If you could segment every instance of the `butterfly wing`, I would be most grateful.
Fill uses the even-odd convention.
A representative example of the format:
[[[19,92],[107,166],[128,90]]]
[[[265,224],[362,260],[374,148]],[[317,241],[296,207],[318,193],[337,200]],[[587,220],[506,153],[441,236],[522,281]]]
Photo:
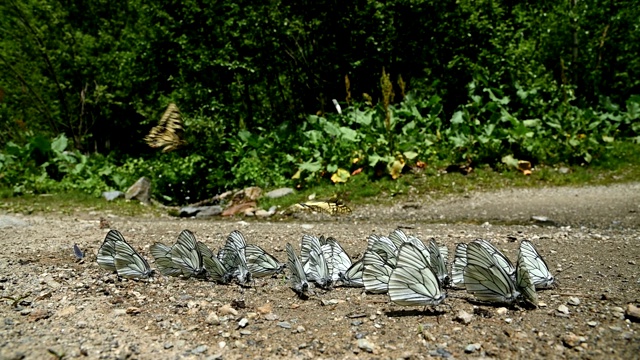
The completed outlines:
[[[448,275],[447,265],[444,258],[441,253],[439,248],[435,241],[431,239],[428,244],[429,255],[430,257],[428,263],[436,274],[441,284],[448,284],[449,280]]]
[[[555,281],[554,277],[550,272],[547,264],[531,242],[527,240],[523,240],[520,245],[520,252],[523,264],[527,269],[532,281],[537,289],[541,289],[551,287]]]
[[[121,242],[126,242],[124,238],[121,233],[117,230],[110,230],[107,234],[101,246],[98,251],[97,260],[100,267],[106,270],[116,272],[116,268],[115,261],[116,251],[115,247],[116,243]]]
[[[117,272],[120,277],[135,279],[145,279],[149,277],[152,272],[150,267],[146,260],[139,255],[126,241],[118,241],[115,245],[116,252],[115,263]]]
[[[73,247],[74,254],[75,256],[78,260],[82,260],[84,258],[84,254],[77,244],[74,244]]]
[[[357,261],[352,263],[351,267],[348,268],[345,273],[340,273],[339,276],[340,283],[342,286],[353,287],[364,287],[363,278],[363,271],[364,267],[363,262],[363,258],[361,258]]]
[[[391,301],[399,305],[407,306],[418,305],[428,305],[435,306],[442,302],[446,296],[441,289],[440,282],[423,253],[414,244],[407,243],[400,246],[396,268],[392,270],[389,280],[388,287],[388,291]]]
[[[517,291],[514,283],[512,279],[498,263],[494,256],[487,251],[480,243],[474,241],[467,246],[467,265],[463,272],[464,282],[467,292],[472,293],[478,300],[488,302],[510,304],[514,302],[520,295]]]
[[[392,268],[378,253],[369,250],[365,252],[363,259],[363,283],[366,291],[372,293],[386,293],[390,275]]]
[[[346,272],[352,264],[351,260],[349,256],[336,239],[329,237],[324,245],[322,245],[322,250],[326,261],[333,281],[339,280],[340,274]]]
[[[270,276],[280,273],[284,270],[284,264],[279,263],[277,259],[260,247],[256,245],[248,244],[246,247],[245,251],[248,268],[254,278]]]
[[[300,297],[308,291],[309,286],[307,278],[300,260],[293,249],[291,244],[287,243],[286,248],[288,259],[288,267],[291,272],[291,287]]]
[[[181,268],[175,264],[172,260],[171,255],[171,247],[165,245],[161,243],[154,243],[150,248],[150,253],[154,258],[156,267],[157,267],[159,272],[166,276],[178,276],[182,274]]]
[[[180,112],[175,104],[170,103],[160,120],[157,126],[153,127],[145,138],[146,143],[153,148],[163,147],[163,152],[168,152],[176,149],[185,143],[182,139],[183,127]]]
[[[198,277],[202,277],[207,273],[203,266],[202,255],[198,249],[196,237],[190,230],[183,230],[179,235],[177,241],[171,249],[171,259],[175,265],[177,265],[182,271],[182,275],[188,278],[192,276]]]
[[[228,272],[222,263],[214,254],[207,245],[202,242],[197,241],[197,247],[202,257],[203,265],[210,279],[216,282],[225,284],[230,282],[232,277]]]
[[[477,242],[482,245],[485,250],[491,254],[495,259],[498,265],[501,266],[504,271],[513,279],[515,278],[515,267],[511,261],[498,249],[494,245],[487,241],[483,239],[478,239],[473,242]]]
[[[516,284],[517,290],[521,293],[523,300],[532,305],[537,307],[538,303],[538,300],[535,286],[531,279],[529,271],[525,264],[525,260],[522,249],[518,255],[518,259],[516,265]]]
[[[462,243],[458,243],[455,249],[454,260],[452,265],[451,276],[452,279],[451,282],[453,286],[457,286],[464,283],[463,271],[467,264],[466,252],[467,250],[467,244]]]

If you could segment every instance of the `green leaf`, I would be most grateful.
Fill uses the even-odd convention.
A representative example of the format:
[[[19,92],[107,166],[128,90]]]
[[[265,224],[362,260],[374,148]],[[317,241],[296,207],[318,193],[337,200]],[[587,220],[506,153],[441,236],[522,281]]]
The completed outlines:
[[[411,160],[417,157],[418,155],[418,153],[413,151],[406,151],[402,153],[406,159]]]
[[[328,172],[333,173],[337,171],[338,169],[338,165],[332,164],[328,164],[326,168]]]
[[[322,168],[322,164],[318,161],[313,162],[309,161],[310,162],[305,162],[301,164],[300,163],[299,169],[304,170],[314,173],[318,171]]]
[[[68,140],[65,135],[61,134],[61,135],[54,139],[51,143],[51,149],[57,153],[61,153],[66,149],[68,144]]]
[[[610,143],[614,142],[614,137],[604,135],[603,134],[602,139],[604,142]]]
[[[518,159],[516,159],[511,155],[507,155],[503,157],[502,158],[502,162],[508,165],[509,166],[517,168],[518,166]]]
[[[451,123],[454,124],[461,124],[464,122],[463,117],[463,113],[462,111],[458,111],[454,113],[451,119]]]
[[[358,133],[354,130],[350,128],[346,127],[342,126],[344,127],[340,127],[340,131],[342,134],[342,139],[354,142],[358,141],[357,140]]]
[[[522,124],[527,127],[537,127],[541,125],[541,120],[539,119],[528,119],[522,121]]]

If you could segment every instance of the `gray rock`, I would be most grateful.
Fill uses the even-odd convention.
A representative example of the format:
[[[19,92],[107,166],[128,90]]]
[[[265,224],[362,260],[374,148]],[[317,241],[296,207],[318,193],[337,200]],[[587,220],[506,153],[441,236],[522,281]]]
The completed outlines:
[[[291,324],[285,321],[281,321],[283,322],[279,322],[278,321],[277,326],[287,329],[290,329],[292,327]]]
[[[216,216],[221,214],[223,210],[222,206],[216,205],[210,206],[200,206],[196,207],[192,206],[188,206],[184,207],[179,210],[179,217],[191,217],[204,218]]]
[[[6,215],[0,215],[0,228],[19,227],[25,227],[29,225],[28,223],[18,218],[12,216]]]
[[[460,310],[456,316],[455,320],[463,324],[468,324],[472,321],[473,317],[473,315],[466,312],[467,311],[461,310]]]
[[[221,214],[223,210],[222,206],[217,205],[214,205],[210,206],[203,206],[199,208],[201,209],[196,215],[197,218],[206,218],[220,215]]]
[[[145,177],[142,177],[128,189],[125,195],[125,199],[130,200],[135,199],[145,204],[150,204],[151,184],[151,180]]]
[[[374,345],[371,342],[364,338],[360,339],[358,339],[358,348],[359,348],[367,352],[372,353],[374,349]]]
[[[165,344],[164,342],[164,349],[171,349],[173,346],[174,345],[170,342],[166,342]]]
[[[105,191],[107,192],[103,192],[102,195],[107,201],[112,201],[125,195],[123,192],[119,191]]]
[[[580,299],[576,297],[570,297],[568,301],[568,304],[571,305],[576,306],[580,304]]]
[[[208,346],[204,345],[199,345],[190,352],[193,354],[201,354],[207,351],[208,350]]]
[[[265,194],[266,197],[271,198],[277,198],[285,196],[294,193],[294,190],[291,188],[278,188],[280,189],[273,190]]]
[[[472,343],[474,344],[469,344],[464,348],[465,353],[472,353],[480,349],[481,347],[482,346],[478,343]]]
[[[249,321],[248,320],[247,318],[243,318],[238,322],[238,326],[242,328],[246,327],[247,326]]]

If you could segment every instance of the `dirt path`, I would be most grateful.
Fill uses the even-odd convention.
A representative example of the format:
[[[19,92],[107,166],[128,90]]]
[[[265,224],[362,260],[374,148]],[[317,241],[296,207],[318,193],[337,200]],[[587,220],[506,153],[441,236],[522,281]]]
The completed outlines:
[[[0,294],[5,298],[0,304],[0,358],[54,358],[50,351],[72,358],[281,358],[421,358],[438,357],[475,358],[485,356],[497,358],[636,358],[640,352],[640,324],[623,319],[627,303],[640,303],[640,183],[600,187],[507,190],[493,193],[480,193],[434,201],[426,197],[398,203],[391,207],[362,206],[349,217],[304,216],[290,220],[239,220],[211,221],[159,218],[108,216],[112,227],[121,231],[130,243],[149,259],[148,247],[155,242],[173,243],[180,230],[189,228],[210,247],[218,249],[230,231],[240,229],[250,243],[259,244],[283,262],[287,258],[283,248],[288,241],[298,248],[303,233],[334,235],[354,258],[362,255],[369,233],[387,234],[399,225],[411,227],[404,231],[425,239],[433,236],[452,251],[456,243],[481,237],[490,240],[514,260],[520,239],[529,239],[536,245],[559,280],[560,287],[538,293],[543,305],[534,310],[506,309],[472,303],[466,292],[451,290],[445,302],[436,309],[407,308],[388,303],[388,296],[363,294],[359,289],[338,288],[328,292],[319,291],[307,301],[298,300],[283,278],[259,279],[251,289],[210,284],[202,281],[157,277],[151,282],[120,281],[97,266],[94,257],[107,231],[99,228],[99,217],[107,214],[80,211],[73,216],[29,216],[7,214],[26,223],[0,229]],[[88,253],[87,262],[75,263],[71,247],[75,242]],[[548,216],[556,225],[531,222],[531,215]],[[467,325],[456,319],[461,310],[474,315]],[[558,312],[565,305],[569,313]]]

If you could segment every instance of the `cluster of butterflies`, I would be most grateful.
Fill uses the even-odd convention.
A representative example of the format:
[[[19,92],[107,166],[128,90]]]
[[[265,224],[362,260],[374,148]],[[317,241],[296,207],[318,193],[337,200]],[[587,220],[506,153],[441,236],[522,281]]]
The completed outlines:
[[[247,285],[255,278],[275,275],[284,271],[284,265],[257,245],[247,244],[243,234],[237,230],[230,233],[223,248],[215,255],[207,245],[197,240],[194,234],[188,230],[183,230],[179,235],[176,243],[170,246],[160,243],[154,243],[150,248],[150,252],[154,258],[157,269],[162,275],[189,278],[202,278],[224,284],[234,281],[241,285]],[[98,252],[97,261],[100,267],[109,271],[115,271],[121,277],[133,279],[146,279],[154,273],[146,260],[128,244],[120,232],[116,230],[110,230]]]
[[[447,297],[446,288],[464,288],[480,301],[510,305],[518,301],[537,306],[536,290],[551,287],[555,281],[546,263],[530,241],[525,240],[521,242],[516,265],[487,240],[477,239],[468,244],[457,244],[450,273],[448,269],[448,250],[446,246],[440,246],[432,239],[426,243],[414,236],[408,235],[401,229],[396,229],[389,236],[369,235],[366,252],[359,260],[353,261],[336,239],[303,235],[298,256],[290,243],[285,244],[288,261],[285,265],[257,245],[248,244],[242,233],[236,230],[230,233],[223,248],[216,254],[187,230],[182,231],[172,246],[156,243],[149,247],[158,271],[166,276],[207,279],[222,284],[234,282],[244,286],[256,278],[276,275],[283,272],[286,266],[290,270],[290,287],[302,298],[308,297],[312,285],[328,291],[335,286],[362,287],[369,293],[388,294],[391,301],[403,306],[437,306]],[[154,273],[146,260],[135,251],[117,230],[110,230],[98,252],[97,262],[104,269],[115,272],[123,278],[146,279]]]
[[[382,294],[386,292],[393,303],[405,306],[436,306],[446,298],[446,288],[464,288],[480,301],[510,305],[518,301],[538,306],[536,289],[549,288],[556,281],[549,271],[547,264],[530,241],[521,241],[517,262],[515,266],[507,257],[488,241],[479,239],[468,244],[460,243],[456,247],[451,273],[448,272],[448,250],[446,246],[440,246],[432,239],[426,244],[417,237],[405,234],[401,229],[396,229],[389,236],[369,235],[367,249],[362,258],[354,262],[335,239],[305,235],[302,239],[300,257],[295,253],[291,245],[287,244],[288,263],[291,273],[291,288],[300,296],[305,296],[310,287],[310,282],[323,289],[330,289],[334,284],[339,286],[362,287],[369,293]]]
[[[169,152],[174,150],[185,144],[185,142],[182,138],[183,134],[183,129],[181,115],[178,108],[174,103],[170,103],[161,118],[157,126],[153,127],[144,139],[151,148],[163,148],[163,152]]]

